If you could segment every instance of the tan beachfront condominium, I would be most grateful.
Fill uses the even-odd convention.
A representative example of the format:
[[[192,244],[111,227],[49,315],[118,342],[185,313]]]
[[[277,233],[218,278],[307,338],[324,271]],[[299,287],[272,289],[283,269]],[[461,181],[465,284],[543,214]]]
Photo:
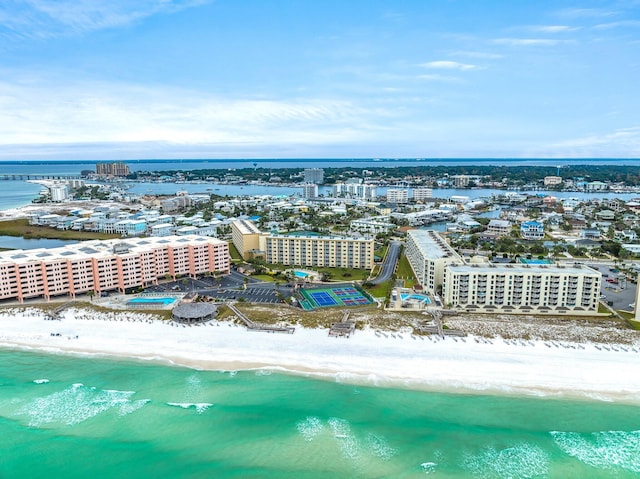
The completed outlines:
[[[105,291],[116,291],[124,292],[130,289],[155,284],[162,278],[192,277],[211,272],[229,273],[230,261],[228,243],[215,238],[192,235],[158,237],[87,241],[52,249],[14,250],[0,253],[0,300],[15,299],[21,302],[27,298],[42,297],[47,300],[54,296],[67,295],[73,298],[78,294],[92,291],[98,294]]]
[[[250,221],[241,220],[232,222],[232,238],[234,244],[244,259],[263,258],[266,262],[287,265],[372,269],[374,262],[374,239],[368,239],[337,236],[280,234],[263,233]]]

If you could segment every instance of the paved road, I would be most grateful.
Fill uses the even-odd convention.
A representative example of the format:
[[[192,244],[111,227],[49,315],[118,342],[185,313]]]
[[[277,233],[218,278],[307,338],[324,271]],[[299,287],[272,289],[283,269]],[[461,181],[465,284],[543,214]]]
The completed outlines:
[[[401,249],[402,243],[398,241],[392,241],[389,246],[384,262],[381,268],[381,272],[378,277],[368,282],[374,285],[380,284],[389,280],[394,273]]]

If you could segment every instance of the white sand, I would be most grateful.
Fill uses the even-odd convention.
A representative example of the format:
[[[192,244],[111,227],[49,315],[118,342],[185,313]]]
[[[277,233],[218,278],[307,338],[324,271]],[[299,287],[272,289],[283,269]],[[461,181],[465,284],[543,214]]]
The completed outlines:
[[[153,320],[143,313],[100,313],[71,309],[64,311],[62,321],[45,320],[42,313],[34,309],[14,309],[0,313],[0,346],[14,348],[27,348],[45,351],[159,360],[200,369],[228,370],[264,368],[328,378],[339,381],[433,390],[580,397],[640,403],[640,345],[610,346],[564,343],[486,340],[469,337],[462,339],[430,339],[404,334],[358,331],[350,338],[329,338],[326,330],[297,329],[293,335],[250,332],[242,327],[223,322],[200,326],[184,327]]]

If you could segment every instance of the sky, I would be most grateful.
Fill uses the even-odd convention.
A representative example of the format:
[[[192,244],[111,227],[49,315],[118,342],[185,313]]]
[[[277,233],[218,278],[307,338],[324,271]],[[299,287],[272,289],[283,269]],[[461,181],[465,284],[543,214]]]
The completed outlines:
[[[0,160],[44,159],[259,158],[493,158],[640,158],[640,0],[501,0],[1,0],[0,5]]]

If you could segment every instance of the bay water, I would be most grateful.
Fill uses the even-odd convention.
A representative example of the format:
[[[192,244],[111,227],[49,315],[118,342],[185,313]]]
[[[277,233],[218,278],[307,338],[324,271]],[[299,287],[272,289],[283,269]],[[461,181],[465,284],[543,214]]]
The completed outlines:
[[[421,477],[538,478],[623,478],[640,477],[640,407],[634,405],[561,399],[454,394],[361,386],[261,371],[202,371],[150,362],[72,356],[0,349],[0,478],[53,477],[78,478],[144,477],[199,478],[417,478]]]

